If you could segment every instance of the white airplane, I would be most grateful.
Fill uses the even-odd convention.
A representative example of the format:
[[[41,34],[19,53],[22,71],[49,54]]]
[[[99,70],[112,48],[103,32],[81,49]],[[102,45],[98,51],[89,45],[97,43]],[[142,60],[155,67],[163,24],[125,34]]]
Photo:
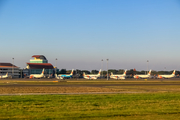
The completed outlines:
[[[43,69],[41,74],[31,74],[29,78],[31,79],[34,78],[38,78],[39,79],[44,77],[44,69]]]
[[[126,75],[126,73],[127,69],[126,71],[125,69],[124,74],[117,75],[113,75],[112,71],[111,74],[110,78],[115,79],[125,79]]]
[[[0,80],[2,78],[8,78],[8,73],[5,74],[7,75],[4,75],[0,76]]]
[[[151,76],[151,69],[147,75],[134,75],[134,78],[138,79],[139,78],[144,78],[142,79],[146,78],[150,78]]]
[[[60,75],[55,74],[56,78],[59,79],[72,78],[73,74],[73,70],[74,72],[73,68],[71,72],[69,75],[59,74]]]
[[[98,74],[87,74],[87,76],[84,72],[83,75],[86,80],[87,79],[98,79],[100,77],[101,69],[100,70]]]
[[[171,75],[158,75],[158,78],[162,79],[163,78],[171,78],[175,77],[175,69]]]

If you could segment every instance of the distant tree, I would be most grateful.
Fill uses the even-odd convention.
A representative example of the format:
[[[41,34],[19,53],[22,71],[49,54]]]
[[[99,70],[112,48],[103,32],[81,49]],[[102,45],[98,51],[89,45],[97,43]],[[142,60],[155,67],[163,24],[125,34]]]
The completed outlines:
[[[91,74],[98,74],[99,71],[95,70],[93,70],[92,69]]]
[[[131,69],[127,71],[127,75],[135,75],[137,71],[135,69]]]
[[[147,71],[141,70],[143,71],[137,71],[137,74],[143,74],[141,75],[146,74],[147,74]]]
[[[61,69],[59,72],[59,74],[66,74],[66,69]]]
[[[121,69],[119,69],[117,73],[118,74],[123,74],[125,70]]]
[[[107,71],[102,71],[102,74],[103,76],[107,74]]]
[[[180,71],[176,71],[176,74],[179,75],[180,75]]]
[[[66,74],[70,74],[72,70],[66,70]],[[74,72],[73,73],[74,75]]]
[[[77,74],[81,74],[83,72],[81,70],[77,69],[76,69],[75,73]]]
[[[89,74],[91,73],[87,70],[82,70],[82,74],[85,73],[85,74]]]
[[[157,75],[157,71],[152,70],[154,71],[151,72],[151,75],[154,75],[152,76]]]
[[[116,74],[117,74],[118,71],[114,69],[109,69],[108,72],[109,73],[113,72],[111,73]]]
[[[82,73],[81,70],[77,69],[75,71],[74,69],[73,78],[77,78],[82,77]]]

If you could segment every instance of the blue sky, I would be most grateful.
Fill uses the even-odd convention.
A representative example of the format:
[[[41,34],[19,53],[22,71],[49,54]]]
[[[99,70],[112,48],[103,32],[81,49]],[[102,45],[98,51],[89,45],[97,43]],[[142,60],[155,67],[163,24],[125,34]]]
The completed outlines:
[[[156,70],[164,70],[165,66],[167,71],[175,69],[180,70],[180,58],[179,54],[180,46],[180,0],[100,0],[0,0],[0,37],[1,45],[0,49],[1,53],[0,62],[12,62],[12,58],[15,57],[15,65],[24,68],[32,55],[45,55],[51,64],[55,65],[55,59],[58,58],[57,64],[58,68],[89,70],[96,69],[100,69],[102,65],[101,59],[104,59],[103,68],[106,69],[106,59],[109,58],[109,69],[130,69],[135,68],[138,70],[147,70],[147,60],[149,60],[149,68]]]

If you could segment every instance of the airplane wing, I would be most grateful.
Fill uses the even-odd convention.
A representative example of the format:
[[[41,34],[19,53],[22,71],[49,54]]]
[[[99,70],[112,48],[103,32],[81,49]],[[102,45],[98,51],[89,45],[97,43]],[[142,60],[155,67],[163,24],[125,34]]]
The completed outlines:
[[[61,76],[58,78],[63,79],[65,78]]]
[[[93,76],[95,77],[91,77],[91,79],[97,79],[97,77]]]
[[[57,79],[64,79],[64,77],[60,76],[56,76]]]
[[[119,79],[125,79],[125,77],[124,76],[120,76],[120,77],[117,78]]]

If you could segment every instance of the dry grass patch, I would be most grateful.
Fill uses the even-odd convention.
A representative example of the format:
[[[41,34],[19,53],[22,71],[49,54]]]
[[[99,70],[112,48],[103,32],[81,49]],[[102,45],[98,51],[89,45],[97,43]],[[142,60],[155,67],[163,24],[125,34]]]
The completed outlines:
[[[106,88],[112,88],[118,90],[118,89],[122,89],[128,91],[132,91],[137,92],[141,91],[142,92],[180,92],[180,85],[170,85],[160,86],[162,85],[158,86],[159,85],[155,86],[147,86],[143,85],[145,86],[141,85],[143,86],[109,86]]]
[[[124,91],[123,89],[119,89],[107,88],[89,87],[1,87],[0,90],[0,94],[7,93],[79,93],[88,92],[86,93],[91,92],[117,92]]]

